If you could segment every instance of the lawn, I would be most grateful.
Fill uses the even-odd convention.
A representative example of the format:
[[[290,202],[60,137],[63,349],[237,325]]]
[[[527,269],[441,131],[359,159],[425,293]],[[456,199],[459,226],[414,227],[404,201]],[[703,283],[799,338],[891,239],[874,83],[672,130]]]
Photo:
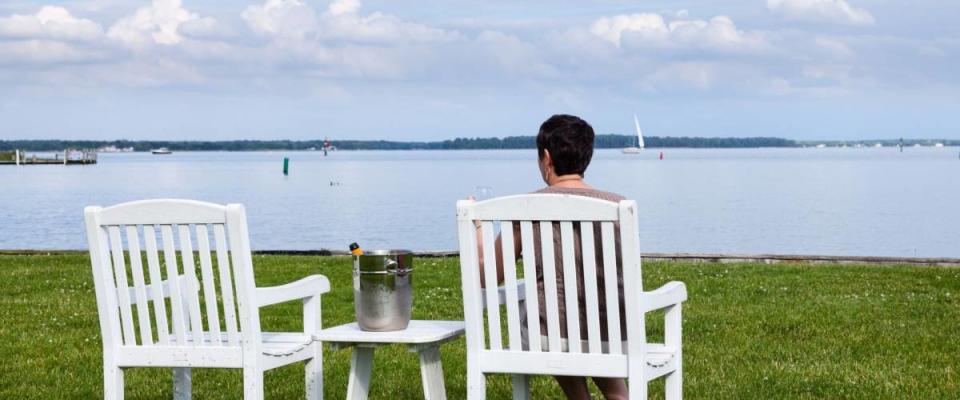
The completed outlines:
[[[643,274],[647,289],[675,279],[686,282],[690,298],[684,307],[684,377],[686,398],[735,399],[848,399],[960,398],[960,268],[849,265],[645,263]],[[0,360],[0,399],[90,399],[102,396],[101,345],[89,262],[83,254],[0,256]],[[325,274],[334,288],[323,299],[323,322],[326,327],[353,321],[350,260],[344,257],[254,256],[258,286],[286,283],[310,274]],[[420,258],[416,264],[414,319],[462,319],[457,258]],[[417,356],[395,346],[377,350],[370,398],[422,398]],[[241,397],[241,373],[235,370],[194,370],[194,394],[197,399],[235,399]],[[171,399],[171,372],[159,369],[133,369],[126,373],[126,394],[129,399]],[[303,395],[303,367],[299,364],[266,373],[267,399],[300,399]],[[461,400],[465,391],[464,343],[462,339],[443,345],[442,354],[448,397]],[[324,361],[326,399],[345,398],[350,351],[328,352]],[[266,307],[260,315],[265,330],[300,330],[300,309],[296,303]],[[540,377],[532,381],[533,398],[558,398],[561,394],[552,380]],[[510,398],[509,377],[496,376],[489,379],[489,398]],[[657,338],[662,325],[657,314],[648,318],[650,335]],[[650,388],[654,398],[662,397],[659,381]]]

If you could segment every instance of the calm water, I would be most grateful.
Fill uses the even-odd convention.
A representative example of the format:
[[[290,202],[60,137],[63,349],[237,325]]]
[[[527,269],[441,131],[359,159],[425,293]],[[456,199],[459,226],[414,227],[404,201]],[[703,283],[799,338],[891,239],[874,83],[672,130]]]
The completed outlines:
[[[240,202],[247,206],[253,245],[255,249],[344,249],[354,240],[366,248],[408,248],[418,250],[455,250],[455,201],[473,194],[499,196],[533,191],[542,187],[533,151],[465,151],[341,152],[325,157],[319,152],[180,152],[166,157],[147,154],[102,154],[96,166],[0,166],[0,249],[86,249],[81,209],[87,205],[107,205],[144,198],[181,197],[221,203]],[[659,150],[649,150],[641,155],[623,155],[617,150],[598,151],[587,173],[588,183],[639,201],[643,252],[699,252],[960,257],[960,162],[957,148],[909,148],[902,154],[895,149],[821,149],[665,150],[665,160],[658,161]],[[281,175],[283,156],[291,158],[290,176]]]

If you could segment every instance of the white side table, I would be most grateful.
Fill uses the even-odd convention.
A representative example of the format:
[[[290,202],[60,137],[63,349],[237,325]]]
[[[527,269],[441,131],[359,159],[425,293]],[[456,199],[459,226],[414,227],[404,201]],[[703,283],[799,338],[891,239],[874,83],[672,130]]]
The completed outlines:
[[[347,395],[347,400],[363,400],[367,398],[373,361],[374,350],[379,346],[391,344],[405,344],[411,352],[418,352],[425,400],[446,400],[443,372],[439,351],[440,345],[456,338],[464,333],[464,321],[437,321],[411,320],[406,330],[383,332],[361,331],[356,322],[322,330],[314,335],[315,339],[329,343],[334,350],[353,347]]]

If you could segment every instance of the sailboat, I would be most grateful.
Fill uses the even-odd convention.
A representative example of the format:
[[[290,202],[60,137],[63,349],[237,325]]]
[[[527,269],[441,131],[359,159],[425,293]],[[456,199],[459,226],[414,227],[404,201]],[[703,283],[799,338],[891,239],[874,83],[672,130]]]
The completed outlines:
[[[634,114],[635,127],[638,139],[638,147],[628,147],[623,149],[622,152],[625,154],[638,154],[643,151],[645,147],[644,140],[642,134],[636,114]]]

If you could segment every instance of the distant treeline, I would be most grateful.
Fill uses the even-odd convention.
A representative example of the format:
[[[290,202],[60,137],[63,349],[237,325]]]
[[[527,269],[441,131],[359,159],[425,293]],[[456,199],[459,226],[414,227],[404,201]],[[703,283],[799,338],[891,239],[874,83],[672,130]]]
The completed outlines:
[[[901,143],[901,139],[881,139],[877,140],[823,140],[819,141],[813,140],[797,141],[797,144],[803,146],[816,146],[821,144],[832,147],[845,146],[854,146],[858,145],[867,146],[872,146],[878,143],[885,147],[896,146]],[[936,139],[902,139],[903,146],[912,146],[916,145],[927,146],[933,146],[938,143],[948,146],[960,146],[960,140]]]
[[[94,149],[112,146],[119,148],[132,148],[136,151],[147,151],[158,148],[165,147],[173,151],[248,151],[271,150],[296,150],[323,149],[324,140],[242,140],[220,141],[144,141],[122,140],[105,141],[89,140],[0,140],[0,150],[57,151],[73,148]],[[530,149],[536,147],[535,136],[511,136],[502,138],[459,138],[451,140],[423,142],[368,140],[330,140],[331,144],[341,150],[415,150],[419,149],[434,150],[495,149]],[[798,146],[797,142],[787,139],[767,137],[738,138],[662,137],[653,136],[645,138],[645,146],[655,148],[744,148],[767,147],[791,147]],[[596,136],[595,143],[596,148],[619,148],[636,146],[636,136],[628,135],[605,134]]]

